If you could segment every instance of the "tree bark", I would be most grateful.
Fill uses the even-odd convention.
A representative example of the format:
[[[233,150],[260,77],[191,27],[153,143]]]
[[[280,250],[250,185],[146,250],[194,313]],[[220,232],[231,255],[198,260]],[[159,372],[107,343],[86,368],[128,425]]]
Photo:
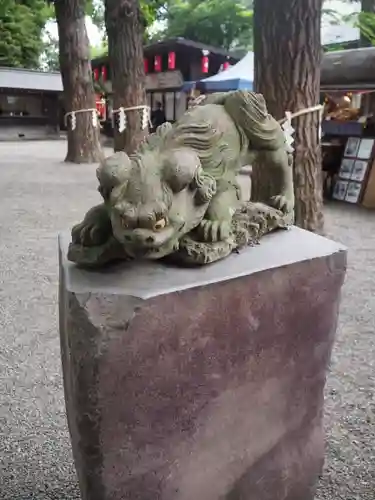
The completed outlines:
[[[143,28],[139,0],[105,0],[105,21],[108,38],[108,50],[111,74],[113,97],[113,106],[115,110],[121,107],[127,108],[137,106],[147,105],[145,89],[145,76],[143,58]],[[114,151],[124,151],[128,154],[133,153],[148,134],[148,128],[142,130],[142,110],[128,110],[126,114],[126,129],[121,133],[115,125],[114,136]]]
[[[95,99],[90,58],[89,45],[85,22],[85,0],[55,0],[54,4],[59,36],[59,59],[64,91],[65,108],[67,112],[88,109],[96,109]],[[99,126],[93,127],[91,112],[81,112],[76,114],[76,127],[73,131],[68,119],[68,128],[67,135],[68,149],[65,161],[77,163],[87,163],[99,161],[101,154],[99,138]]]
[[[320,104],[320,73],[321,51],[320,35],[322,0],[255,0],[254,7],[255,88],[264,95],[269,112],[277,119],[282,119],[287,111],[294,112]],[[292,121],[295,132],[294,184],[295,194],[295,224],[308,230],[319,232],[323,230],[323,207],[321,157],[320,142],[318,137],[319,113],[307,114]],[[252,191],[255,199],[265,199],[267,186],[270,182],[266,170],[255,166]]]

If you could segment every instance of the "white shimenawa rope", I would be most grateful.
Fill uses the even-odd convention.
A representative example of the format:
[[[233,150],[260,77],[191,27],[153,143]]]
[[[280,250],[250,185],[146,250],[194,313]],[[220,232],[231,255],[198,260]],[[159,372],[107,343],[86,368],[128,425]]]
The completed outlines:
[[[114,126],[114,115],[119,113],[119,118],[118,129],[121,134],[125,130],[127,126],[127,122],[126,111],[135,111],[139,110],[142,114],[141,117],[142,121],[141,125],[143,130],[146,129],[149,124],[151,125],[150,118],[150,107],[147,105],[139,105],[135,106],[124,108],[126,107],[120,107],[117,109],[112,111],[112,116],[113,128]]]
[[[95,108],[88,108],[86,109],[81,109],[68,112],[65,114],[64,119],[65,126],[67,126],[67,120],[70,115],[71,117],[71,129],[74,130],[76,129],[76,114],[81,113],[88,112],[92,114],[92,124],[95,129],[99,124],[99,127],[101,127],[98,117],[99,113],[97,109]]]

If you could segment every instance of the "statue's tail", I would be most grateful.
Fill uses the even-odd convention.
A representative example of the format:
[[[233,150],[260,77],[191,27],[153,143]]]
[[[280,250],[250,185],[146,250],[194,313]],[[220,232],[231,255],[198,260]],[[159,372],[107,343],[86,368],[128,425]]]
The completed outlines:
[[[284,134],[280,125],[268,112],[265,101],[263,96],[254,92],[240,90],[229,93],[224,103],[225,109],[235,123],[245,135],[250,143],[250,147],[259,150],[275,150],[283,147],[285,140]]]

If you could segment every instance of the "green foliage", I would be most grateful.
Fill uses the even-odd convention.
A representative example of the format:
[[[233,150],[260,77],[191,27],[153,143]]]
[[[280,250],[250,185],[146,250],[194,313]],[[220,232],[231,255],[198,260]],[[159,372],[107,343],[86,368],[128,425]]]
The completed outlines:
[[[358,15],[357,24],[361,32],[361,36],[366,40],[372,45],[375,45],[375,13],[362,12]]]
[[[44,47],[44,43],[42,39],[42,33],[46,22],[51,15],[51,9],[44,0],[25,0],[21,1],[13,0],[0,0],[0,66],[35,68],[39,67],[39,59]]]
[[[165,6],[165,2],[161,0],[141,0],[140,3],[141,10],[144,20],[145,29],[153,24],[155,20],[159,17],[160,13],[160,9]]]
[[[106,55],[108,52],[108,46],[106,41],[104,41],[101,45],[93,46],[90,47],[90,55],[91,59],[92,59]]]
[[[43,70],[48,71],[60,71],[59,56],[59,43],[58,38],[56,38],[49,33],[45,33],[44,49],[40,59],[40,65]]]
[[[347,15],[341,16],[337,16],[333,22],[338,23],[342,23],[351,24],[359,28],[361,34],[361,38],[367,42],[371,45],[375,45],[375,14],[368,12],[356,12]]]
[[[204,1],[194,0],[170,0],[165,8],[162,18],[165,22],[166,27],[157,33],[156,38],[183,37],[192,40],[227,49],[238,47],[250,48],[252,44],[252,10],[248,9],[252,2],[242,0],[208,0]]]
[[[325,52],[334,52],[338,51],[345,50],[345,47],[346,48],[344,44],[336,43],[338,44],[330,44],[329,46],[325,46],[324,49]]]
[[[143,18],[144,26],[146,29],[154,23],[157,18],[159,11],[159,9],[163,6],[165,2],[161,0],[141,0],[140,3],[141,11]],[[87,0],[87,13],[91,18],[93,22],[103,33],[103,40],[107,39],[106,38],[105,30],[104,11],[104,0]]]
[[[365,42],[366,44],[375,45],[375,0],[345,0],[349,4],[360,4],[361,8],[361,12],[353,12],[349,14],[343,15],[331,9],[323,9],[323,12],[330,16],[332,24],[351,24],[359,28],[361,35],[361,43]]]
[[[105,25],[104,18],[104,4],[103,0],[89,0],[87,3],[86,14],[91,17],[92,22],[103,32],[103,38],[104,36]]]

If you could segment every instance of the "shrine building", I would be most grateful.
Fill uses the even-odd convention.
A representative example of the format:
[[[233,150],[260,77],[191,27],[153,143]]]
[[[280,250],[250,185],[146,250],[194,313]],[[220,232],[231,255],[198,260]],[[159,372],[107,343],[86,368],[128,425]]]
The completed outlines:
[[[183,84],[188,81],[198,80],[202,78],[215,75],[221,70],[238,62],[241,58],[225,50],[181,38],[175,38],[151,44],[144,47],[144,65],[146,76],[146,88],[147,102],[152,110],[157,102],[161,101],[167,120],[173,122],[187,109],[188,94],[181,91]],[[101,102],[101,114],[104,121],[110,121],[112,113],[111,84],[111,74],[107,55],[92,60],[93,77],[96,82],[100,81],[107,97],[106,102],[98,95],[98,110]]]

